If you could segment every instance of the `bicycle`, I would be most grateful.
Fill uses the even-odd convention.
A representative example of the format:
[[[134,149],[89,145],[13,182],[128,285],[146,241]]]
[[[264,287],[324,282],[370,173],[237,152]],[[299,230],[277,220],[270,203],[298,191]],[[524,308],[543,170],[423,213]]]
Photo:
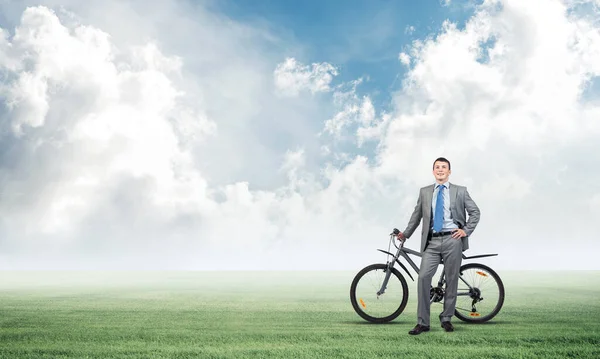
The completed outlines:
[[[394,229],[390,236],[390,244],[387,251],[381,249],[377,249],[388,255],[386,264],[381,263],[369,265],[358,272],[352,282],[350,290],[350,297],[353,308],[361,318],[373,323],[383,323],[391,321],[398,317],[406,307],[409,293],[407,282],[402,273],[393,265],[397,263],[410,277],[414,281],[413,277],[404,264],[398,259],[403,256],[418,275],[419,269],[409,255],[422,257],[422,253],[404,247],[404,241],[400,241],[400,245],[396,245],[394,239],[399,233],[399,229]],[[489,267],[479,263],[470,263],[461,265],[459,276],[459,285],[455,310],[455,316],[464,322],[473,323],[483,323],[489,321],[497,315],[503,306],[505,294],[503,282],[495,271]],[[430,303],[443,303],[445,279],[443,271],[435,288],[431,285],[430,294]],[[495,256],[498,254],[484,254],[467,257],[462,253],[463,260]],[[390,252],[391,243],[398,249],[395,255]]]

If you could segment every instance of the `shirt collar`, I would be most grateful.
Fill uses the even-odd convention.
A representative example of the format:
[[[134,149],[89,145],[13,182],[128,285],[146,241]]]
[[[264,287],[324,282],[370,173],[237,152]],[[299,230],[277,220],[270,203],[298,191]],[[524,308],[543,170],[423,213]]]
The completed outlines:
[[[441,184],[441,185],[436,182],[434,185],[434,189],[438,189],[439,186],[443,186],[447,189],[448,189],[450,184],[449,181],[444,182],[446,183]]]

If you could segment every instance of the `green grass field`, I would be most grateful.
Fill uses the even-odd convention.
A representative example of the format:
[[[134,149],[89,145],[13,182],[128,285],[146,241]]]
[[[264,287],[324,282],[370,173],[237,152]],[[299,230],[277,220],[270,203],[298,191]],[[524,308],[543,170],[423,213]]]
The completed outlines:
[[[406,334],[416,323],[416,283],[409,280],[411,295],[406,311],[392,323],[380,325],[369,324],[355,314],[349,302],[349,287],[355,272],[140,272],[136,273],[56,272],[2,272],[0,283],[0,358],[362,358],[600,358],[600,272],[499,272],[505,284],[507,295],[503,310],[489,324],[475,325],[454,320],[456,332],[446,333],[433,321],[431,332],[416,336]],[[440,311],[434,306],[432,318]]]

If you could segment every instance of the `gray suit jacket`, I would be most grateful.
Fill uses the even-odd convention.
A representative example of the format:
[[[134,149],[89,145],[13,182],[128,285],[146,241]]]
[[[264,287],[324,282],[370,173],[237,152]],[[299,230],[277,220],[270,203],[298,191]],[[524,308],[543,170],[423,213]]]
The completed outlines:
[[[450,183],[450,196],[451,214],[454,222],[467,233],[467,237],[462,238],[463,252],[469,248],[468,242],[468,238],[474,231],[480,219],[480,210],[470,196],[466,187],[457,185]],[[429,232],[431,228],[432,212],[432,201],[434,189],[434,184],[421,188],[416,206],[407,226],[403,233],[408,239],[417,228],[422,218],[423,220],[420,251],[424,252],[427,245]]]

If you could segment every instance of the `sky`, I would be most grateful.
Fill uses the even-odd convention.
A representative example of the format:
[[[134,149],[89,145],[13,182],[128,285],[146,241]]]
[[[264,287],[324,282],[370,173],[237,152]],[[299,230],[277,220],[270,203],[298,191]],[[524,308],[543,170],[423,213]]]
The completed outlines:
[[[316,1],[152,0],[148,1],[0,0],[0,270],[355,270],[386,259],[377,249],[387,247],[392,228],[404,229],[415,206],[420,188],[433,183],[432,160],[443,155],[452,163],[451,183],[466,186],[482,213],[466,254],[498,253],[483,262],[498,270],[600,270],[596,224],[600,215],[600,120],[600,0],[540,0]],[[405,246],[419,248],[418,229]]]

